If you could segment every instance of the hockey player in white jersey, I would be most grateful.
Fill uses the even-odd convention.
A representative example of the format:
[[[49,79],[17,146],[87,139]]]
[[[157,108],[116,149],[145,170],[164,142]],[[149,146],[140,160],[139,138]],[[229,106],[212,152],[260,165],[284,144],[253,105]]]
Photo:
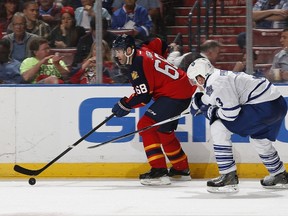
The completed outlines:
[[[192,101],[191,112],[194,115],[201,111],[210,122],[211,137],[213,141],[214,152],[219,170],[220,176],[207,182],[207,190],[210,192],[237,192],[239,183],[237,174],[235,161],[233,155],[231,137],[232,133],[244,136],[250,136],[251,142],[255,148],[268,171],[270,175],[259,181],[264,188],[288,188],[288,174],[272,142],[276,140],[281,124],[284,119],[287,112],[287,105],[285,100],[275,86],[263,77],[259,78],[247,74],[243,72],[235,72],[217,69],[213,67],[207,59],[202,58],[196,60],[190,64],[187,73],[191,83],[197,84],[202,91],[195,94]]]

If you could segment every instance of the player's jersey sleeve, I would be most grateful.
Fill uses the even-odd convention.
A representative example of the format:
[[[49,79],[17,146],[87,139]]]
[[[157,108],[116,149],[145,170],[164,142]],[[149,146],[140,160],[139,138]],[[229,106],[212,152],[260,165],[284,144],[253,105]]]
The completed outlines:
[[[158,54],[147,51],[143,51],[142,53],[144,61],[143,67],[144,71],[149,87],[149,88],[154,100],[156,100],[160,97],[167,97],[175,99],[184,99],[191,98],[198,86],[192,86],[190,83],[186,73],[175,66]]]
[[[237,92],[235,88],[234,83],[235,76],[227,71],[223,71],[221,70],[215,69],[214,73],[208,78],[205,89],[205,93],[202,99],[205,104],[215,105],[219,107],[218,114],[220,118],[228,121],[232,121],[236,119],[241,109]]]

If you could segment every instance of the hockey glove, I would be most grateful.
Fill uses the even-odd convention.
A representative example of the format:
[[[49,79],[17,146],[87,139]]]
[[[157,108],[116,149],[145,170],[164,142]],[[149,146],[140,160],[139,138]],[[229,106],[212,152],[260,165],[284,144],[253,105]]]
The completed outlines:
[[[202,95],[203,97],[203,93],[201,92],[197,92],[192,99],[191,108],[190,106],[190,111],[193,116],[195,116],[199,114],[200,114],[201,111],[200,108],[203,104],[202,100],[201,99]]]
[[[204,105],[202,105],[201,108],[202,113],[203,113],[210,122],[209,122],[211,126],[217,119],[219,119],[218,111],[218,107],[214,105],[208,105],[210,106]]]
[[[123,98],[115,104],[112,110],[112,113],[114,113],[116,117],[121,117],[125,116],[129,114],[131,110],[131,107],[127,104],[125,100],[128,98],[126,97]]]

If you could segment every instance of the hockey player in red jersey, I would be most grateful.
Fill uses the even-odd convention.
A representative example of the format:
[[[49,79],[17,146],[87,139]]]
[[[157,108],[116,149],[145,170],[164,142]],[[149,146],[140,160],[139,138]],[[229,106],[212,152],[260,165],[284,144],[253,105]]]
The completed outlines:
[[[191,98],[197,87],[190,84],[186,73],[167,62],[163,57],[153,52],[146,47],[141,49],[136,49],[134,38],[128,35],[122,35],[117,37],[113,44],[113,53],[115,60],[129,78],[129,80],[133,87],[135,92],[129,98],[124,97],[115,104],[112,111],[118,118],[127,115],[134,108],[144,106],[152,100],[155,101],[147,110],[138,123],[138,130],[156,123],[178,115],[188,108],[191,102]],[[139,176],[141,184],[148,185],[162,185],[171,183],[169,177],[179,176],[183,179],[191,180],[190,173],[187,157],[173,131],[177,129],[178,121],[176,120],[140,133],[143,139],[144,149],[149,163],[151,167],[150,171]],[[173,166],[168,171],[167,169],[165,154]]]

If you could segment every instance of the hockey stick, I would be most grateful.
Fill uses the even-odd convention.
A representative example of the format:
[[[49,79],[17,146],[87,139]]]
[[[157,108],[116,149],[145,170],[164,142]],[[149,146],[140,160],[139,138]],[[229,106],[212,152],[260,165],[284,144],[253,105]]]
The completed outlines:
[[[99,147],[106,144],[111,143],[118,140],[128,137],[134,134],[142,132],[152,128],[156,126],[162,125],[169,122],[179,119],[190,114],[190,112],[186,112],[168,119],[162,121],[149,126],[143,128],[139,130],[134,131],[118,137],[112,139],[101,143],[96,145],[91,146],[87,147],[90,149]]]
[[[19,173],[31,176],[36,176],[43,172],[45,170],[58,160],[67,153],[80,143],[94,132],[107,122],[113,117],[114,117],[114,113],[107,118],[83,136],[73,144],[68,147],[68,148],[55,158],[43,167],[41,169],[35,170],[31,170],[18,165],[16,165],[14,166],[14,170]]]

